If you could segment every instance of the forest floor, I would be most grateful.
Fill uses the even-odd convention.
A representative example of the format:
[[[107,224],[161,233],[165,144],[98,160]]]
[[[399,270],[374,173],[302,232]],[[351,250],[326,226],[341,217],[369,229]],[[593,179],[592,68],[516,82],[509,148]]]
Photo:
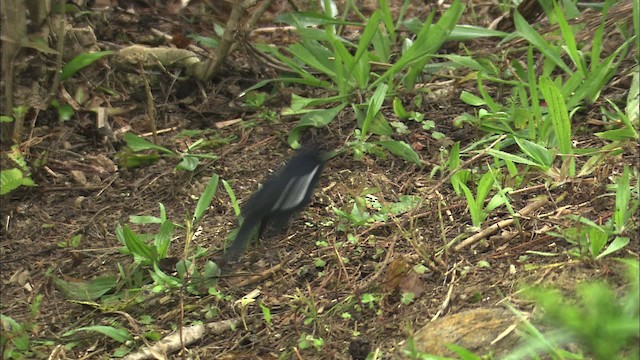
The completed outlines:
[[[134,354],[140,346],[176,332],[179,327],[230,320],[234,326],[204,334],[187,347],[190,358],[253,359],[257,358],[360,359],[377,352],[387,358],[400,358],[409,338],[420,344],[441,335],[441,344],[430,347],[445,355],[444,344],[455,341],[481,353],[504,354],[515,347],[513,340],[489,345],[466,337],[495,337],[518,320],[511,311],[501,311],[507,303],[530,315],[534,304],[519,292],[525,284],[545,284],[569,291],[587,280],[603,279],[623,290],[625,268],[611,256],[596,261],[570,256],[577,246],[552,233],[562,214],[573,213],[601,222],[612,216],[616,197],[606,185],[628,164],[638,168],[637,147],[602,163],[592,175],[550,183],[546,177],[532,178],[510,196],[510,206],[517,212],[533,205],[538,207],[504,228],[467,246],[448,246],[453,239],[465,239],[481,230],[472,228],[465,197],[456,194],[442,171],[431,171],[442,163],[443,150],[458,141],[464,146],[478,140],[483,132],[471,126],[455,127],[452,120],[461,113],[477,111],[460,100],[461,90],[474,91],[477,81],[452,81],[435,75],[423,83],[429,91],[398,94],[405,105],[422,96],[420,110],[445,137],[437,140],[417,124],[409,124],[409,134],[394,136],[412,145],[426,165],[420,168],[393,156],[356,159],[347,151],[329,160],[310,205],[292,220],[286,233],[271,233],[249,247],[238,264],[224,271],[213,294],[195,294],[179,287],[154,293],[150,288],[116,306],[69,300],[57,279],[73,283],[107,275],[147,277],[154,269],[140,270],[118,240],[116,226],[127,224],[138,233],[158,231],[154,226],[131,225],[130,216],[159,216],[159,203],[166,209],[166,216],[177,225],[169,256],[180,259],[185,245],[185,219],[190,218],[205,187],[214,174],[227,181],[242,204],[268,175],[282,166],[293,153],[286,140],[298,119],[279,114],[291,104],[291,94],[320,97],[322,90],[298,85],[267,85],[265,103],[249,107],[240,96],[244,90],[262,80],[277,77],[279,70],[270,68],[239,47],[212,82],[203,84],[160,71],[148,73],[157,111],[158,145],[183,152],[197,139],[206,138],[210,146],[204,151],[216,157],[202,160],[194,171],[176,171],[177,158],[165,157],[149,165],[126,170],[117,159],[125,147],[117,130],[125,128],[137,134],[150,133],[144,87],[112,72],[106,60],[82,71],[82,80],[74,84],[96,103],[123,111],[111,117],[116,141],[95,131],[92,111],[78,111],[72,120],[62,123],[50,107],[35,114],[24,145],[29,163],[43,162],[31,175],[38,187],[23,187],[2,197],[1,312],[22,324],[30,324],[31,356],[45,359],[57,350],[58,358],[109,358],[124,348]],[[194,33],[209,37],[211,17],[194,4],[176,15],[161,7],[135,7],[133,13],[109,10],[103,13],[101,22],[71,24],[93,29],[99,47],[162,43],[151,28],[176,35]],[[218,258],[237,222],[230,196],[220,185],[209,210],[205,213],[189,246],[204,251],[199,264]],[[351,141],[357,121],[348,107],[329,126],[309,131],[311,140],[334,147]],[[497,4],[469,2],[462,23],[487,26],[502,14]],[[573,117],[575,144],[605,144],[592,134],[603,130],[589,121],[590,108]],[[501,48],[498,38],[446,44],[443,52],[489,54]],[[126,328],[135,337],[123,344],[93,332],[64,333],[94,324]],[[39,74],[22,68],[17,81],[23,97],[40,97],[32,79]],[[355,204],[365,204],[371,219],[357,226],[337,214],[336,208],[350,214]],[[379,206],[403,205],[408,194],[423,201],[415,211],[382,214]],[[436,318],[445,319],[455,314],[466,315],[425,334],[418,331]],[[638,258],[638,234],[615,256]],[[506,208],[495,209],[483,227],[513,218]],[[424,19],[430,8],[417,0],[406,15]],[[243,308],[237,300],[257,289],[259,294]],[[509,97],[498,86],[488,89],[495,98]],[[624,83],[606,89],[613,96],[624,92]],[[382,112],[393,119],[393,108],[385,105]],[[31,66],[43,56],[31,54]],[[272,25],[270,15],[259,26]],[[488,316],[477,311],[501,310]],[[502,318],[500,325],[486,323]]]

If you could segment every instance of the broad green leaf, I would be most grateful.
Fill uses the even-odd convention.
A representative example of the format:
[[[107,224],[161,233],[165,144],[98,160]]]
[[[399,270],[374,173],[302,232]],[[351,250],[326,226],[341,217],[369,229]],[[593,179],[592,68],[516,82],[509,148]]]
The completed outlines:
[[[400,118],[403,119],[408,119],[409,116],[406,111],[404,107],[400,98],[396,97],[395,97],[393,101],[393,106],[394,114]]]
[[[54,283],[59,290],[64,293],[67,299],[81,301],[93,301],[98,299],[108,292],[115,288],[117,284],[117,279],[113,276],[105,276],[101,277],[97,277],[89,281],[68,281],[55,277],[54,279]]]
[[[627,102],[625,110],[629,124],[628,126],[633,127],[634,126],[638,127],[640,124],[640,75],[637,70],[632,76],[631,84],[627,98]]]
[[[419,196],[405,195],[401,195],[398,202],[392,203],[389,207],[389,212],[395,215],[406,213],[412,210],[421,203],[421,199]]]
[[[82,331],[97,332],[107,336],[118,342],[123,343],[132,339],[131,334],[125,329],[120,329],[109,326],[95,325],[93,326],[83,327],[71,330],[63,334],[62,336],[70,336],[78,332]]]
[[[134,232],[126,225],[122,226],[119,225],[116,229],[116,235],[118,239],[134,257],[134,261],[138,263],[149,264],[153,263],[159,260],[155,247],[149,246]]]
[[[209,207],[213,198],[216,194],[219,180],[219,176],[214,173],[209,181],[207,186],[202,194],[199,199],[194,213],[193,220],[194,224],[198,222],[201,218],[204,213]]]
[[[129,222],[133,223],[134,224],[158,224],[162,223],[162,220],[158,217],[152,216],[150,215],[146,216],[130,215],[129,218]]]
[[[619,142],[630,140],[637,140],[638,135],[633,128],[625,127],[624,128],[609,130],[602,132],[595,133],[595,136],[608,140],[613,141],[621,141]]]
[[[422,163],[418,154],[414,151],[410,145],[403,141],[391,140],[386,140],[382,141],[377,141],[376,144],[379,144],[393,154],[400,157],[406,161],[411,162],[419,166],[422,166]]]
[[[630,200],[631,191],[630,182],[630,171],[628,166],[625,166],[622,174],[617,182],[616,197],[614,216],[614,222],[617,233],[621,233],[624,231],[626,222],[632,215],[628,208]]]
[[[476,200],[477,204],[483,203],[492,188],[495,181],[492,173],[488,172],[481,177],[479,183],[478,181],[477,186],[476,193],[477,191]]]
[[[353,58],[353,64],[347,68],[347,72],[350,73],[356,70],[358,70],[354,73],[360,89],[365,89],[370,76],[369,71],[370,68],[368,58],[364,55],[368,53],[369,46],[371,43],[375,35],[380,31],[379,26],[381,19],[381,10],[376,10],[369,18],[367,24],[358,41],[358,46],[355,54]]]
[[[200,161],[198,157],[191,155],[185,155],[180,162],[176,167],[176,170],[189,171],[194,171],[197,167],[198,166]]]
[[[169,285],[167,286],[174,288],[182,286],[181,280],[175,277],[166,275],[163,271],[159,268],[157,263],[154,263],[153,266],[154,270],[149,273],[152,278],[159,286],[157,289],[161,291],[164,290],[161,288],[165,285]]]
[[[460,100],[469,105],[474,106],[481,106],[486,105],[486,101],[481,98],[469,92],[463,90],[460,96]]]
[[[609,81],[616,73],[622,59],[626,53],[627,48],[633,39],[629,39],[624,43],[613,53],[606,58],[601,65],[591,71],[583,83],[578,87],[574,93],[567,97],[567,108],[572,109],[584,101],[588,103],[592,103],[596,101],[602,89],[606,86]],[[619,61],[613,61],[620,55]]]
[[[276,17],[275,22],[278,23],[283,23],[294,26],[301,27],[306,27],[327,25],[350,26],[361,26],[362,24],[358,22],[348,21],[337,18],[333,18],[322,12],[283,12]]]
[[[263,303],[259,301],[259,306],[261,309],[265,322],[268,326],[272,326],[271,313],[270,309]]]
[[[143,154],[123,153],[121,152],[117,157],[119,166],[124,168],[131,169],[143,166],[152,164],[156,162],[160,159],[160,156],[156,154]]]
[[[0,195],[6,194],[16,189],[21,186],[38,186],[29,178],[24,177],[23,173],[20,169],[14,168],[7,170],[0,170]]]
[[[295,149],[300,147],[299,139],[303,131],[308,128],[311,127],[321,128],[326,126],[333,121],[333,120],[343,109],[347,104],[346,102],[328,109],[315,110],[304,115],[297,124],[291,131],[288,137],[288,142],[291,147]]]
[[[168,250],[174,233],[174,226],[173,222],[169,220],[162,221],[159,231],[155,237],[155,244],[159,258],[162,259],[166,258],[168,254]]]
[[[294,43],[287,48],[292,55],[314,69],[319,71],[332,78],[336,78],[336,73],[333,65],[329,62],[330,54],[328,50],[324,53],[318,50],[326,48],[316,41],[307,41],[311,44],[308,46],[304,46],[299,43]]]
[[[388,89],[389,88],[387,84],[380,84],[374,93],[371,97],[367,107],[366,114],[364,121],[361,127],[362,131],[362,139],[366,138],[370,126],[374,118],[378,113],[385,99]]]
[[[74,109],[68,104],[62,104],[56,99],[52,99],[51,102],[51,106],[56,109],[58,116],[58,120],[62,122],[65,122],[71,119],[75,113]]]
[[[110,55],[114,53],[113,51],[101,51],[103,52],[88,53],[84,53],[77,56],[64,65],[60,76],[60,80],[64,81],[74,75],[79,71],[84,68],[90,65],[96,61],[106,56]]]
[[[130,149],[134,151],[141,151],[154,149],[170,155],[174,155],[174,153],[170,150],[161,146],[156,145],[143,138],[129,132],[124,134],[124,139]]]
[[[207,261],[204,267],[203,272],[203,279],[206,283],[204,285],[208,288],[215,286],[217,284],[221,271],[217,264],[212,261]]]
[[[526,154],[532,159],[544,170],[549,169],[553,163],[554,158],[554,154],[549,150],[542,146],[538,144],[525,139],[521,139],[516,136],[514,139],[522,151]]]
[[[553,126],[555,136],[557,140],[559,149],[565,158],[569,158],[570,166],[569,174],[572,178],[575,174],[575,158],[571,156],[573,152],[571,123],[564,98],[556,85],[548,77],[541,77],[539,86],[549,108],[549,113],[548,115]]]
[[[586,232],[586,236],[588,236],[589,244],[589,248],[592,256],[597,257],[602,251],[608,239],[608,233],[604,230],[592,227]]]
[[[339,102],[341,103],[345,101],[347,97],[338,95],[328,97],[316,98],[306,98],[292,93],[291,102],[291,107],[286,109],[282,110],[281,115],[292,115],[305,114],[305,113],[317,111],[316,109],[308,109],[312,107],[325,105],[331,103]]]
[[[217,48],[218,44],[218,40],[214,38],[210,37],[202,36],[195,34],[191,34],[187,36],[200,44],[207,46],[205,47],[213,48]]]

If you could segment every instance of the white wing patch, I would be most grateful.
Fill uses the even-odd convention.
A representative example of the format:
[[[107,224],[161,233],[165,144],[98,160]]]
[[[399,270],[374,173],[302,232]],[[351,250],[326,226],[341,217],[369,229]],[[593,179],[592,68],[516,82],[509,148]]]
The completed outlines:
[[[281,194],[278,200],[271,209],[272,212],[277,209],[284,210],[289,210],[295,208],[301,204],[304,199],[306,193],[308,192],[310,184],[321,165],[317,165],[312,171],[300,177],[295,177],[290,180]]]

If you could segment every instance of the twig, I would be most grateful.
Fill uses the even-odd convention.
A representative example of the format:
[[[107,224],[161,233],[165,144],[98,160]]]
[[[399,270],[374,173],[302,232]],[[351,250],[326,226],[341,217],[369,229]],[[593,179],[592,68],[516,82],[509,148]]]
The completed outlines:
[[[505,220],[500,221],[468,238],[453,248],[455,251],[459,251],[468,246],[488,236],[497,232],[502,228],[509,226],[513,223],[516,216],[525,216],[549,203],[549,199],[545,197],[535,202],[530,204],[525,207],[520,211],[515,214],[515,216]]]

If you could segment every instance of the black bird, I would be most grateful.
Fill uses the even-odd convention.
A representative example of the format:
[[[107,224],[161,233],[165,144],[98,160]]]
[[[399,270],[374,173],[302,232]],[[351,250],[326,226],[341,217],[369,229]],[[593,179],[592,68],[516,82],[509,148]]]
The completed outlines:
[[[324,166],[325,159],[313,151],[304,151],[297,154],[287,162],[284,168],[264,182],[263,186],[250,198],[242,209],[243,221],[232,244],[227,250],[224,263],[236,260],[248,245],[256,229],[259,228],[258,236],[260,236],[270,221],[279,229],[284,228],[293,214],[303,208],[308,203],[317,184]]]

